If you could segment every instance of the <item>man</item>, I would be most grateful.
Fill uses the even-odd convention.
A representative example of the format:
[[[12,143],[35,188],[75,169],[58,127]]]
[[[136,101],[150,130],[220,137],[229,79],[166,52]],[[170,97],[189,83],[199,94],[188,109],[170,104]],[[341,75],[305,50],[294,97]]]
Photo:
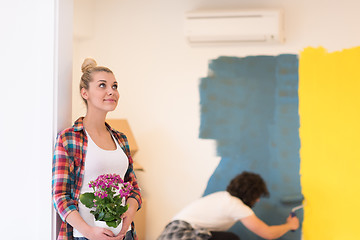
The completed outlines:
[[[226,231],[238,221],[239,221],[248,229],[259,236],[265,239],[275,239],[280,237],[289,231],[298,229],[299,225],[299,218],[289,216],[284,224],[270,226],[265,223],[256,216],[251,208],[259,201],[262,196],[270,196],[263,178],[258,174],[247,172],[243,172],[232,179],[225,191],[216,192],[201,198],[192,203],[179,212],[165,228],[158,240],[216,240],[220,239],[235,240],[239,240],[238,236],[232,233]]]

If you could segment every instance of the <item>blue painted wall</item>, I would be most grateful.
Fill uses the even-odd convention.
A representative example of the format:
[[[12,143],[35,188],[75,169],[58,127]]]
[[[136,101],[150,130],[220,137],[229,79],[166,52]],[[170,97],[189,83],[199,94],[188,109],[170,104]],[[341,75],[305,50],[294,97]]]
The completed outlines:
[[[283,204],[284,198],[301,195],[299,168],[300,161],[299,156],[300,141],[299,136],[298,94],[298,59],[297,55],[286,54],[277,56],[251,56],[243,58],[231,57],[220,57],[210,62],[209,67],[209,76],[201,79],[200,88],[201,119],[200,132],[200,137],[206,139],[215,139],[217,143],[217,152],[221,159],[220,163],[210,179],[204,195],[221,190],[225,190],[228,183],[233,177],[244,170],[259,173],[266,181],[271,197],[263,199],[254,207],[255,214],[270,225],[284,223],[291,209],[298,204]],[[241,223],[237,223],[231,230],[239,235],[241,239],[261,239],[243,227]],[[285,235],[280,239],[301,239],[300,230]],[[300,221],[303,213],[299,212]]]

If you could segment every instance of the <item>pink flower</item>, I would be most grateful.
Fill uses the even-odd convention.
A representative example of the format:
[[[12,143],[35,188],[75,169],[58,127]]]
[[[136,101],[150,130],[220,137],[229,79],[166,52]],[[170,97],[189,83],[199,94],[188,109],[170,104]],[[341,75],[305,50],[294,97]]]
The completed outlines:
[[[118,193],[122,199],[123,198],[129,196],[131,191],[133,188],[129,182],[124,183],[124,182],[119,175],[115,174],[105,174],[97,177],[98,178],[94,181],[90,181],[89,183],[89,187],[93,188],[95,191],[94,195],[98,197],[103,199],[107,197],[110,192],[112,193],[112,196],[114,196]]]

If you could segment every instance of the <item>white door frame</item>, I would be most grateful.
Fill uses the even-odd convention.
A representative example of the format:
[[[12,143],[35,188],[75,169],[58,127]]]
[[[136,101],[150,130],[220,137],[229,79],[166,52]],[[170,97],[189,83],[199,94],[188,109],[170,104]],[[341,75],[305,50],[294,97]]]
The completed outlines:
[[[55,64],[54,69],[54,101],[53,124],[54,145],[57,134],[59,131],[67,127],[71,126],[72,102],[72,86],[73,44],[73,0],[55,0],[55,39],[54,60]],[[51,239],[56,240],[59,230],[62,221],[54,209],[53,204],[52,205],[52,224]]]

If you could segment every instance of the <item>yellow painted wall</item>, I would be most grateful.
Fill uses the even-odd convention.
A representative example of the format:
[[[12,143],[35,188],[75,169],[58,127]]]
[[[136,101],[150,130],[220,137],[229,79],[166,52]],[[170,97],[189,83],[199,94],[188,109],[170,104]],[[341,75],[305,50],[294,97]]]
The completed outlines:
[[[303,230],[304,240],[355,240],[360,239],[360,113],[360,47],[329,53],[323,48],[306,48],[300,53],[299,72],[299,103],[301,147],[300,151],[301,163],[301,184],[306,203],[304,214]]]

